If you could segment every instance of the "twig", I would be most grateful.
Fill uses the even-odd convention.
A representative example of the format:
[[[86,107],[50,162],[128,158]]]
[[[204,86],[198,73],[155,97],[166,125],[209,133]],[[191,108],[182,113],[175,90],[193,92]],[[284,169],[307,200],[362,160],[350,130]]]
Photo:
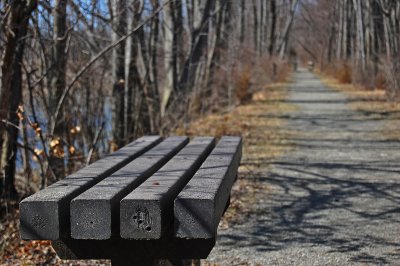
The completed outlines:
[[[7,120],[3,119],[4,120],[0,120],[0,121],[8,126],[10,126],[8,125],[12,126],[20,131],[21,131],[21,128],[17,125]]]
[[[21,148],[26,149],[32,153],[37,159],[39,163],[41,170],[41,177],[43,178],[44,174],[45,176],[44,166],[42,160],[42,158],[30,147],[23,144],[19,142],[17,142],[17,146],[19,146]]]
[[[32,90],[33,92],[33,87],[31,86],[30,77],[30,71],[29,73],[25,65],[26,64],[22,64],[23,68],[26,73],[29,93],[29,100],[32,112],[32,115],[35,123],[40,126],[39,122],[38,121],[35,109]],[[51,174],[54,179],[56,179],[55,173],[54,172],[50,165],[50,161],[48,153],[46,147],[46,143],[42,133],[41,130],[37,131],[39,135],[40,140],[43,147],[44,154],[47,162],[47,171]],[[42,189],[46,186],[47,180],[46,174],[42,176],[42,180],[41,189]],[[27,120],[28,119],[30,117],[26,116]],[[31,121],[28,122],[30,123],[32,127],[32,125]]]
[[[92,144],[92,146],[90,150],[87,158],[86,165],[89,165],[92,157],[93,152],[97,143],[104,128],[105,124],[104,122],[103,122],[99,131],[98,131]]]

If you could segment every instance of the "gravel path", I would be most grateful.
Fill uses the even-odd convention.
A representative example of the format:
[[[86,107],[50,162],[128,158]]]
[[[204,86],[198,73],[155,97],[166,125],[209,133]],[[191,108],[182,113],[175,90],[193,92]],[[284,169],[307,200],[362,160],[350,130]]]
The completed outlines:
[[[270,189],[258,200],[251,214],[228,229],[220,231],[217,245],[209,257],[208,262],[224,265],[387,265],[400,265],[400,143],[385,139],[383,132],[384,117],[357,112],[349,108],[346,96],[326,88],[315,75],[302,70],[294,75],[294,82],[290,89],[289,102],[297,106],[298,110],[288,115],[276,114],[283,116],[287,121],[288,129],[294,131],[292,142],[296,143],[295,148],[278,160],[264,163],[273,167],[263,173],[260,180],[266,183]]]

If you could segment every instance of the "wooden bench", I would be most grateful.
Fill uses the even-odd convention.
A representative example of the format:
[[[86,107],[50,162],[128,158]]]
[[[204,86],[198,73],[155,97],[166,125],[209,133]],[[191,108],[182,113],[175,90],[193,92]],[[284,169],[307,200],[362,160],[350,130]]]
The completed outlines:
[[[157,136],[144,136],[115,152],[23,200],[20,204],[20,230],[21,238],[27,240],[53,240],[52,245],[61,259],[111,259],[113,264],[150,264],[157,260],[164,259],[175,262],[184,259],[199,259],[206,258],[215,244],[218,224],[229,203],[231,188],[236,178],[241,156],[242,141],[240,137],[222,137],[217,144],[213,137],[195,137],[190,142],[188,137],[170,137],[163,139]]]

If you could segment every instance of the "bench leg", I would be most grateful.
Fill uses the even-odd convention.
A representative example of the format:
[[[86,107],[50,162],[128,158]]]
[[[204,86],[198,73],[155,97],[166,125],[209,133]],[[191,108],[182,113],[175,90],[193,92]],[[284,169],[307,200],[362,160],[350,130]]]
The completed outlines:
[[[191,260],[187,259],[185,260],[169,260],[170,264],[168,265],[175,266],[200,266],[200,260],[198,259]]]
[[[156,260],[152,259],[146,260],[132,261],[122,258],[120,259],[112,259],[111,261],[111,265],[114,266],[129,266],[133,265],[138,266],[155,266],[168,265],[170,264],[165,264],[165,260]]]
[[[141,266],[200,266],[200,260],[157,260],[159,259],[151,260],[146,260],[136,261],[134,262],[130,261],[130,262],[122,258],[120,259],[112,259],[111,262],[112,266],[126,266],[130,265]]]

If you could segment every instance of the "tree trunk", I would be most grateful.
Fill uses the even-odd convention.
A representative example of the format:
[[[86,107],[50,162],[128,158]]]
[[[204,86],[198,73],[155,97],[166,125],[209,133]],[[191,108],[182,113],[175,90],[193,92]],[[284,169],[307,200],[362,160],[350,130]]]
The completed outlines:
[[[258,27],[259,29],[258,21],[259,23],[258,16],[258,4],[257,6],[258,1],[257,0],[253,0],[253,29],[254,47],[255,51],[258,51],[259,48],[258,47],[259,44],[258,39]]]
[[[240,38],[240,43],[243,43],[245,39],[245,27],[246,29],[245,21],[246,7],[245,0],[241,0],[240,3]]]
[[[126,141],[125,130],[125,65],[125,42],[123,42],[113,50],[112,58],[113,90],[113,142],[116,146],[114,148],[120,147],[124,145]],[[112,16],[112,25],[113,27],[112,38],[113,43],[122,36],[126,34],[126,2],[123,0],[111,0]]]
[[[365,61],[369,66],[368,62],[369,63],[371,59],[371,43],[372,45],[371,38],[372,34],[371,33],[371,16],[372,12],[371,11],[370,0],[367,0],[366,3],[366,9],[365,7],[364,12],[365,32]]]
[[[263,43],[264,37],[264,15],[265,10],[264,9],[265,5],[264,1],[260,1],[260,3],[258,15],[259,24],[258,31],[258,36],[257,38],[259,43],[258,46],[258,51],[257,51],[260,56],[262,55],[264,46],[264,41]]]
[[[147,52],[145,47],[142,47],[140,40],[144,38],[142,30],[140,28],[137,33],[131,36],[126,44],[125,57],[127,63],[125,77],[125,93],[126,97],[125,102],[125,115],[124,113],[125,120],[124,125],[125,132],[124,134],[126,141],[132,141],[135,137],[135,119],[136,112],[135,108],[138,98],[142,97],[142,93],[145,81],[144,77],[141,76],[147,76],[146,69],[142,69],[142,75],[140,74],[139,65],[140,57],[142,64],[145,64],[143,59],[146,55],[142,54]],[[140,22],[144,6],[143,1],[137,1],[135,0],[130,3],[133,11],[129,19],[129,30],[135,28]],[[143,52],[141,54],[140,52],[143,48]]]
[[[342,58],[342,53],[343,35],[344,19],[343,12],[344,14],[344,9],[343,0],[338,0],[338,6],[339,18],[339,22],[337,31],[336,48],[336,59],[338,60]]]
[[[270,23],[270,28],[269,33],[270,31],[269,41],[269,45],[268,49],[269,51],[269,55],[272,56],[274,52],[275,46],[274,48],[275,40],[276,22],[277,18],[276,9],[276,1],[274,0],[270,0],[270,13],[271,11],[270,18],[271,18]]]
[[[66,66],[67,62],[66,45],[67,40],[66,31],[66,13],[67,1],[59,0],[54,1],[53,15],[54,24],[53,31],[53,42],[51,58],[51,69],[49,72],[48,80],[50,95],[49,107],[50,109],[50,114],[55,114],[58,103],[62,95],[66,85],[65,76],[66,78]],[[64,149],[63,141],[66,129],[66,123],[63,110],[62,108],[57,117],[52,116],[50,124],[54,123],[54,130],[52,138],[55,139],[59,139],[59,144],[50,149],[50,157],[49,163],[57,180],[48,180],[52,183],[63,178],[65,175],[65,169],[63,153],[60,151]],[[48,173],[47,177],[52,178],[53,176]]]
[[[329,64],[332,60],[332,56],[334,52],[334,42],[336,34],[335,35],[336,31],[335,23],[331,23],[330,31],[329,36],[327,51],[327,60]],[[330,16],[329,20],[332,21],[334,21],[335,20],[331,18],[333,17],[333,18],[337,17],[337,11],[336,6],[333,7],[333,11],[331,13],[330,11]]]
[[[216,70],[220,64],[220,61],[222,56],[222,52],[228,48],[229,42],[228,38],[231,31],[232,26],[231,21],[233,13],[232,9],[232,5],[229,1],[225,0],[217,0],[217,6],[216,10],[218,11],[215,26],[215,45],[212,47],[210,56],[209,63],[208,75],[208,84],[207,89],[210,88],[215,76]]]
[[[164,58],[165,78],[161,103],[161,118],[165,115],[166,108],[170,97],[174,89],[175,82],[174,81],[174,73],[176,58],[174,58],[175,53],[174,52],[174,36],[175,30],[173,20],[173,2],[171,2],[165,6],[163,10],[164,24],[163,22],[164,43],[163,41],[164,49]]]
[[[195,21],[191,39],[192,39],[191,47],[189,56],[185,61],[182,73],[178,85],[179,91],[183,92],[187,91],[193,87],[195,79],[195,75],[197,72],[201,57],[203,56],[204,51],[207,46],[208,36],[209,20],[211,11],[215,4],[215,0],[207,0],[202,11],[198,9],[194,12],[197,18]]]
[[[294,18],[294,14],[298,1],[299,0],[291,0],[290,5],[289,15],[287,19],[286,20],[285,28],[284,28],[280,43],[279,47],[278,45],[279,56],[282,60],[285,52],[287,47],[289,36],[290,31],[293,23]]]
[[[148,71],[149,71],[148,78],[151,90],[150,95],[151,99],[151,106],[150,115],[152,116],[152,120],[154,124],[154,131],[151,133],[158,133],[160,126],[160,104],[158,82],[158,72],[157,68],[158,62],[158,56],[157,51],[159,39],[159,24],[160,22],[158,14],[152,21],[150,41],[149,44],[149,51],[150,55]],[[152,7],[155,11],[159,6],[158,0],[152,0]]]
[[[342,47],[342,57],[347,60],[349,55],[349,37],[348,39],[349,33],[348,29],[349,25],[348,20],[349,20],[348,15],[348,11],[347,13],[348,7],[348,0],[342,0],[344,1],[343,8],[343,39],[341,47]]]
[[[364,72],[366,68],[365,45],[364,27],[363,14],[362,5],[361,0],[353,0],[353,4],[355,11],[356,15],[357,41],[357,62],[360,66],[362,71]]]
[[[18,107],[21,103],[22,95],[22,70],[21,72],[24,51],[25,41],[31,13],[37,7],[37,1],[21,1],[10,2],[10,10],[5,22],[7,31],[3,33],[6,40],[1,65],[2,75],[0,95],[0,145],[1,149],[0,168],[0,190],[1,196],[8,199],[16,196],[16,190],[14,184],[18,131],[19,120],[17,114]]]

